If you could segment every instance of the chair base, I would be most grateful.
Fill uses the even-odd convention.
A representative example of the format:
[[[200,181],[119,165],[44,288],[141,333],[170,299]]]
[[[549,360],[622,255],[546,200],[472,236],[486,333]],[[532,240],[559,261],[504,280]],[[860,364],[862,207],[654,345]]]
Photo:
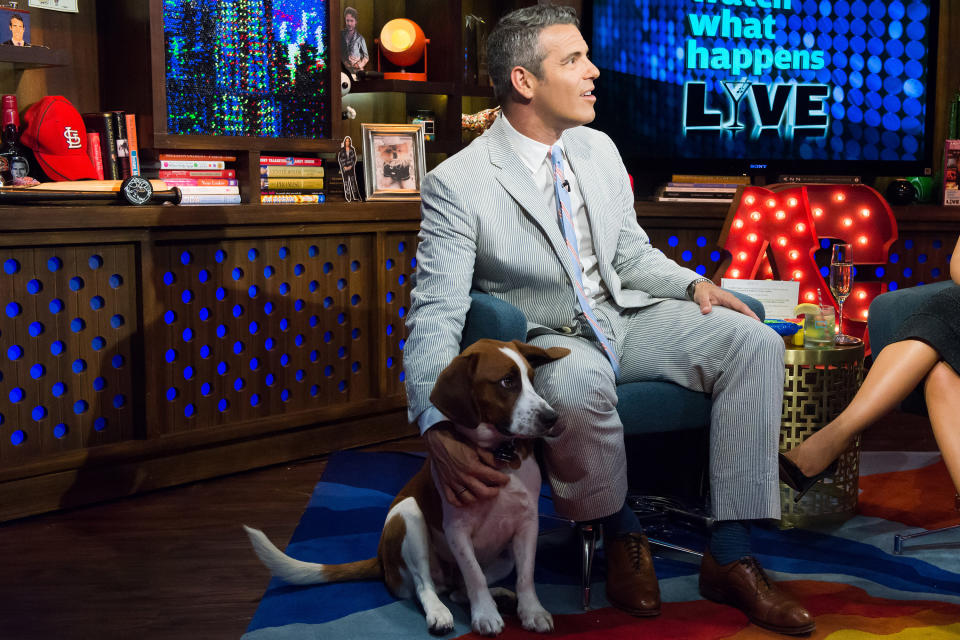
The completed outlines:
[[[635,495],[627,497],[627,503],[643,523],[655,518],[675,518],[686,524],[709,531],[715,520],[702,509],[692,508],[678,500],[660,496],[643,496]],[[582,605],[584,612],[590,609],[592,581],[592,569],[597,546],[603,535],[602,526],[594,524],[579,524],[578,528],[580,535],[582,571]],[[650,536],[648,531],[647,539],[651,546],[691,555],[699,559],[703,557],[703,552],[681,545]]]

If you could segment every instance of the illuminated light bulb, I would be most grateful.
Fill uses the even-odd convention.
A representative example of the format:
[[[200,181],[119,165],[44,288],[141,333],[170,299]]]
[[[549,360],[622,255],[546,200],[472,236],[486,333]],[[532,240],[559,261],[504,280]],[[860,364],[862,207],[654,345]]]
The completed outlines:
[[[796,250],[791,250],[788,255],[791,260],[797,260],[799,256],[799,252]]]
[[[798,205],[798,201],[797,198],[792,197],[788,199],[788,204],[790,207],[794,207]]]
[[[782,236],[778,237],[777,242],[781,247],[785,247],[787,245],[788,241],[786,237],[785,236]]]
[[[744,226],[744,222],[743,221],[739,219],[735,219],[733,223],[733,227],[737,229],[739,229],[743,227]]]
[[[864,310],[861,315],[862,315],[863,318],[867,318],[868,316],[868,310]]]
[[[860,210],[860,215],[865,218],[866,218],[870,217],[871,213],[870,209],[866,208],[864,208]]]
[[[863,298],[864,300],[867,296],[867,293],[864,291],[860,291],[857,293],[857,297],[862,300]]]
[[[847,217],[842,220],[842,224],[846,227],[848,227],[852,226],[853,222],[852,218]]]
[[[806,229],[806,227],[804,223],[799,223],[795,226],[795,230],[799,233],[803,233]]]
[[[824,213],[822,208],[817,207],[813,209],[813,213],[815,217],[821,217]]]
[[[747,205],[751,205],[755,203],[756,199],[756,197],[752,195],[749,195],[744,198],[744,200]]]
[[[766,275],[773,275],[772,268],[768,266],[766,270]]]
[[[805,299],[808,301],[813,301],[817,298],[813,292],[807,292],[805,295]]]
[[[803,276],[803,272],[799,270],[795,270],[793,273],[793,279],[797,280],[801,280]]]
[[[837,192],[835,195],[835,199],[839,202],[841,202],[845,200],[845,194],[841,192]]]
[[[748,254],[746,252],[742,251],[738,253],[738,259],[742,261],[744,261],[748,258]]]
[[[754,221],[760,221],[762,216],[761,215],[758,211],[755,211],[750,214],[750,218]]]
[[[766,205],[771,208],[775,207],[776,205],[776,200],[772,198],[771,198],[766,201]]]
[[[740,271],[737,269],[732,269],[730,273],[732,278],[739,278],[740,276]]]
[[[786,215],[784,211],[780,210],[778,210],[775,215],[778,220],[782,220],[785,219]]]
[[[755,242],[759,239],[758,238],[757,234],[753,233],[752,233],[747,236],[747,240],[750,242]]]
[[[865,236],[860,236],[858,239],[858,243],[862,245],[866,245],[868,242],[868,238]]]

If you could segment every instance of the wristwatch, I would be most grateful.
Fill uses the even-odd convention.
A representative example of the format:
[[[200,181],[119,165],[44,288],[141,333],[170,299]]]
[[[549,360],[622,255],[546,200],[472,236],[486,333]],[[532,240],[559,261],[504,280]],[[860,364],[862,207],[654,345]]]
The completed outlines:
[[[712,282],[712,280],[708,278],[704,277],[699,277],[688,284],[686,291],[686,297],[693,302],[695,290],[697,285],[704,282]]]

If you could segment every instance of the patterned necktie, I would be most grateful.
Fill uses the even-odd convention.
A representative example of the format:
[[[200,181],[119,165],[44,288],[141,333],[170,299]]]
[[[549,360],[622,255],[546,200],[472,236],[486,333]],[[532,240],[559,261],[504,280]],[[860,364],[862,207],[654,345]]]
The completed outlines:
[[[581,309],[598,339],[601,346],[611,363],[615,376],[619,377],[619,362],[602,329],[598,323],[584,291],[582,279],[583,268],[579,256],[578,246],[572,218],[570,195],[564,186],[563,162],[561,149],[554,145],[551,149],[551,161],[554,177],[554,186],[557,202],[559,223],[566,243],[576,276],[574,286]]]

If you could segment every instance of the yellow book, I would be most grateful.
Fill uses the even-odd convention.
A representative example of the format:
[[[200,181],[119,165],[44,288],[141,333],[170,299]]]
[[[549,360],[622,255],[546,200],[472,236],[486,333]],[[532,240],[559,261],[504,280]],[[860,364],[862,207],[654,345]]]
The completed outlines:
[[[266,178],[261,178],[261,189],[322,189],[324,185],[324,180],[322,177],[318,178],[311,178],[270,177]]]

